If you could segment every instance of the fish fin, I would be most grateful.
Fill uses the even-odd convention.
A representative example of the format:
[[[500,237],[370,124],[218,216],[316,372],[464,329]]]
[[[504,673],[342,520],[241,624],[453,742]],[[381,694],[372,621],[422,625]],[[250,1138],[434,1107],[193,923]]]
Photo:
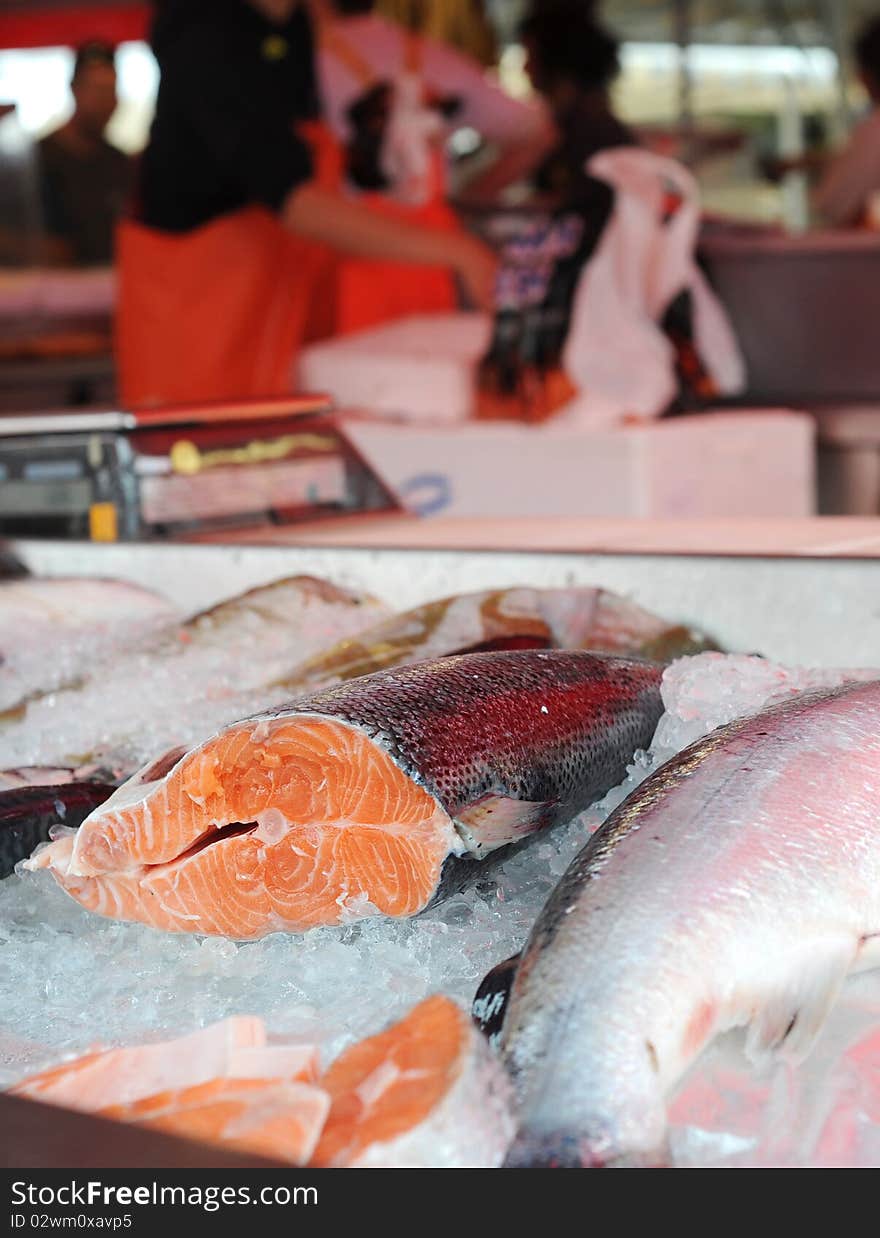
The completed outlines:
[[[791,973],[786,984],[765,1003],[752,1020],[748,1030],[745,1049],[748,1057],[756,1063],[766,1056],[779,1052],[797,1062],[807,1056],[855,960],[856,944],[849,938],[836,938],[817,943],[813,942],[798,968]]]
[[[489,1040],[490,1044],[497,1047],[499,1041],[510,993],[521,957],[521,952],[503,961],[490,970],[482,980],[474,997],[471,1008],[472,1019]]]
[[[527,801],[490,793],[476,801],[454,816],[455,826],[469,852],[481,858],[498,848],[514,842],[553,823],[559,801]]]

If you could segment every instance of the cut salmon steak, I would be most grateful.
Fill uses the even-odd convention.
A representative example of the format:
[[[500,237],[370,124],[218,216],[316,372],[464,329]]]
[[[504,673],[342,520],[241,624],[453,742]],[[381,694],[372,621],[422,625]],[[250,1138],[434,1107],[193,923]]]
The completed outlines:
[[[292,1082],[314,1083],[319,1074],[319,1056],[314,1045],[269,1046],[262,1019],[240,1015],[174,1040],[128,1047],[98,1049],[30,1076],[10,1089],[11,1093],[38,1101],[91,1112],[111,1106],[132,1106],[158,1093],[165,1094],[222,1080],[270,1076]]]
[[[11,1089],[12,1094],[133,1123],[202,1142],[210,1142],[278,1160],[304,1165],[314,1150],[330,1107],[329,1095],[318,1085],[319,1055],[314,1045],[268,1045],[262,1020],[252,1017],[235,1017],[176,1040],[93,1052],[29,1077]]]
[[[485,1039],[459,1007],[446,997],[434,996],[422,1002],[402,1020],[380,1034],[361,1041],[343,1053],[327,1070],[320,1084],[330,1097],[330,1110],[311,1162],[317,1167],[452,1168],[494,1168],[501,1165],[514,1134],[511,1084]]]
[[[23,1080],[10,1091],[25,1098],[95,1113],[99,1116],[296,1165],[403,1167],[497,1167],[503,1160],[516,1129],[511,1107],[512,1089],[502,1065],[465,1013],[452,1000],[438,995],[425,1000],[398,1023],[346,1050],[320,1078],[318,1052],[313,1045],[269,1045],[261,1019],[239,1016],[173,1041],[92,1052]]]
[[[304,1166],[314,1151],[330,1107],[330,1098],[321,1087],[270,1076],[253,1078],[226,1078],[155,1095],[131,1104],[111,1106],[98,1110],[98,1116],[134,1123],[143,1127],[199,1142],[216,1144],[272,1159]]]
[[[372,916],[407,917],[422,911],[437,894],[447,858],[467,854],[476,858],[578,814],[620,781],[636,750],[648,747],[662,710],[659,688],[663,668],[651,663],[580,652],[532,651],[470,654],[368,675],[229,727],[193,750],[172,752],[121,787],[78,830],[37,852],[25,867],[50,870],[66,892],[92,912],[163,929],[249,939],[277,930],[297,931]]]

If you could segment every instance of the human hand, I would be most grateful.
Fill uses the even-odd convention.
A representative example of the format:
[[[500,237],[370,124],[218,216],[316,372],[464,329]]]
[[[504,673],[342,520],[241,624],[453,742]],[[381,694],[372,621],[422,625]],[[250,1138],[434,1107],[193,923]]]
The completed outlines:
[[[489,313],[494,313],[496,301],[496,283],[499,264],[499,259],[491,248],[476,238],[467,234],[462,234],[458,237],[457,251],[454,256],[452,265],[463,282],[466,293],[476,309]]]

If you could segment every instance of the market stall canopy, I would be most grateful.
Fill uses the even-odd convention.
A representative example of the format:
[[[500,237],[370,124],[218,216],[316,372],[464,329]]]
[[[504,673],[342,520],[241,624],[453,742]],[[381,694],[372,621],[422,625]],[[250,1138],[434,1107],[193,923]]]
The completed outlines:
[[[93,0],[89,3],[78,3],[74,0],[7,0],[0,15],[0,49],[53,46],[75,46],[87,40],[98,38],[114,43],[144,39],[149,22],[151,5],[140,0]]]

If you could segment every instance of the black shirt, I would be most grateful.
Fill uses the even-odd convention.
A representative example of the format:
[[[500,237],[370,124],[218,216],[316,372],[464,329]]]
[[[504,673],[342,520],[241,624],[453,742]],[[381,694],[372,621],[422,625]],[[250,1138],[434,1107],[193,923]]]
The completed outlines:
[[[561,206],[578,212],[584,220],[586,237],[592,249],[602,232],[613,208],[614,192],[608,184],[593,177],[586,170],[586,165],[593,156],[606,149],[636,145],[636,139],[631,131],[610,112],[602,94],[576,96],[567,108],[554,114],[559,136],[559,142],[534,173],[534,183],[540,191],[550,193],[559,198]]]
[[[138,214],[145,224],[171,232],[184,232],[249,204],[262,204],[277,211],[292,188],[312,176],[310,148],[294,132],[295,123],[318,116],[311,26],[304,5],[283,25],[272,24],[241,0],[163,0],[152,33],[152,45],[162,73],[149,145],[142,156]]]
[[[63,239],[69,245],[73,262],[79,265],[109,264],[112,260],[115,224],[126,206],[132,183],[131,159],[104,139],[86,153],[70,142],[63,128],[44,138],[38,145],[38,168],[44,227],[50,235]]]

